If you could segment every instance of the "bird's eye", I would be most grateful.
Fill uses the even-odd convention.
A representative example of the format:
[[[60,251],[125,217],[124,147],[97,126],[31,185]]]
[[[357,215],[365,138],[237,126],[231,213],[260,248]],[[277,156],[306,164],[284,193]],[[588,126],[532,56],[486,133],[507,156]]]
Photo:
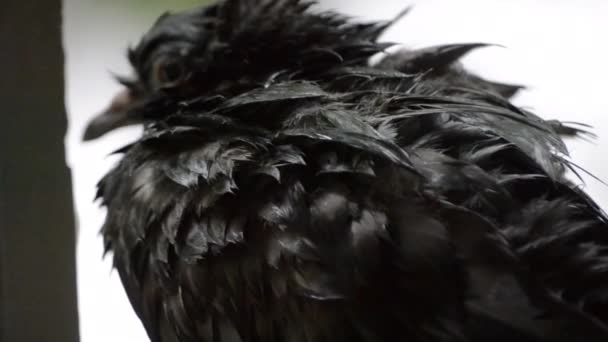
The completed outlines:
[[[154,66],[154,76],[155,82],[157,87],[162,88],[173,87],[180,84],[184,80],[186,75],[186,71],[184,66],[180,60],[176,58],[166,58],[158,61]]]

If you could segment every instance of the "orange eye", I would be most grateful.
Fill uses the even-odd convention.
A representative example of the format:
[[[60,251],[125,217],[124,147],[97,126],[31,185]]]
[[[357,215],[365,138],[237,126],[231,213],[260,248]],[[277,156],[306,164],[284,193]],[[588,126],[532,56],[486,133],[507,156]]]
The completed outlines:
[[[184,66],[181,61],[176,58],[166,58],[158,61],[154,66],[154,70],[155,80],[159,88],[173,87],[180,84],[184,80],[186,75],[186,71]]]

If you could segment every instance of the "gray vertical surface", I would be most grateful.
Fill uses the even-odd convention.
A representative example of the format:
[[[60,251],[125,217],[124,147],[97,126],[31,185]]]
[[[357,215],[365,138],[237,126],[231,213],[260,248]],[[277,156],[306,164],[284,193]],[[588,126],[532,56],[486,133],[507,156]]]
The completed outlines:
[[[75,277],[75,232],[70,173],[65,162],[64,138],[67,123],[64,105],[63,54],[61,40],[61,0],[3,0],[0,9],[0,41],[3,47],[0,57],[0,169],[0,342],[54,341],[69,342],[78,341]]]

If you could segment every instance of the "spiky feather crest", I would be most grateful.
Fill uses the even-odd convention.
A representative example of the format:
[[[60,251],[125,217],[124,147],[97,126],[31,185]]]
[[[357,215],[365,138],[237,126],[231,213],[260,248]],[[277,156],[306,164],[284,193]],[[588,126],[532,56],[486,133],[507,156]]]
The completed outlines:
[[[151,56],[158,47],[169,42],[189,44],[196,47],[188,53],[195,57],[190,67],[198,72],[198,77],[206,79],[207,84],[216,85],[234,81],[258,83],[271,76],[283,72],[292,78],[296,73],[302,77],[311,76],[337,65],[357,64],[391,45],[376,43],[379,36],[392,22],[353,23],[345,16],[330,12],[316,12],[310,9],[316,1],[297,0],[226,0],[213,5],[176,14],[166,14],[160,17],[149,32],[145,35],[136,48],[129,49],[128,58],[141,76],[149,73]]]

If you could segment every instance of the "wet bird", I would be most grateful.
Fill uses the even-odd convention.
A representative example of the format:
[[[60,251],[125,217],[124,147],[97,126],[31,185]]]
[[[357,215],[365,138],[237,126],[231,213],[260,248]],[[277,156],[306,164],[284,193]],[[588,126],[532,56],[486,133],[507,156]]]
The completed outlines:
[[[195,341],[608,341],[608,219],[589,197],[565,178],[565,172],[573,168],[561,135],[587,135],[585,128],[542,119],[508,101],[521,87],[488,81],[465,70],[458,59],[485,44],[461,44],[385,52],[393,45],[377,42],[380,35],[394,21],[361,23],[335,13],[317,10],[309,0],[225,0],[213,5],[161,16],[128,55],[135,75],[118,79],[125,87],[105,113],[93,119],[84,134],[87,141],[122,126],[141,123],[145,126],[141,138],[119,150],[123,158],[98,184],[98,195],[108,212],[101,232],[133,307],[153,342]],[[372,65],[370,58],[378,54],[384,56]]]

